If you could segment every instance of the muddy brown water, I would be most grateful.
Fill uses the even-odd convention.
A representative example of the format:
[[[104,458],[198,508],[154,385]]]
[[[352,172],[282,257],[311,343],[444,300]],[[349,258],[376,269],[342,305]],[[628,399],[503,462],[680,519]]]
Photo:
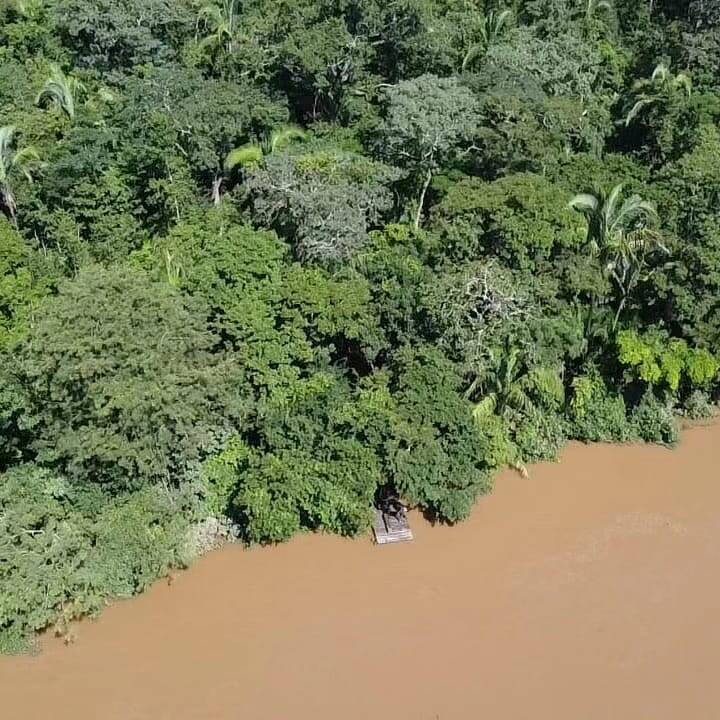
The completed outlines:
[[[160,583],[142,597],[111,606],[98,621],[81,623],[73,646],[47,640],[39,656],[0,659],[0,718],[11,720],[368,720],[372,718],[463,720],[696,720],[720,717],[720,424],[687,430],[678,449],[570,445],[560,463],[535,466],[527,480],[509,472],[499,478],[494,495],[481,500],[469,521],[455,528],[431,527],[414,516],[415,543],[377,548],[368,541],[307,535],[277,548],[246,551],[232,546],[204,558],[171,585]]]

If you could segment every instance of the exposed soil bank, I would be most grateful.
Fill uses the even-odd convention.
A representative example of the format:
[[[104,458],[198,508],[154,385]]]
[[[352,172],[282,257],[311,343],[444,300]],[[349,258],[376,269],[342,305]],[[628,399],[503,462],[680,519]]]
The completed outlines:
[[[658,447],[569,447],[560,464],[534,467],[528,480],[509,473],[499,479],[494,495],[481,501],[469,522],[454,528],[432,528],[413,517],[416,540],[412,545],[376,548],[365,539],[350,541],[327,537],[304,537],[277,549],[245,551],[234,546],[205,558],[170,586],[160,583],[143,597],[111,607],[98,622],[81,624],[75,646],[48,641],[41,656],[0,659],[0,716],[9,720],[336,720],[404,719],[581,720],[708,720],[720,717],[720,463],[720,424],[686,432],[679,448],[671,452]]]

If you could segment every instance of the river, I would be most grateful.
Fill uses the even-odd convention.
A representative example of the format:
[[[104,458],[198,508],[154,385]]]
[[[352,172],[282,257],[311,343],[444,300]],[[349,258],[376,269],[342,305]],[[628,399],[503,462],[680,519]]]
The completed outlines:
[[[163,581],[139,598],[114,604],[98,620],[80,623],[74,645],[47,640],[40,655],[0,659],[0,717],[12,720],[357,720],[388,718],[407,720],[716,720],[720,715],[720,453],[720,423],[686,431],[677,449],[640,446],[568,446],[559,463],[534,466],[528,479],[508,471],[498,479],[495,492],[479,502],[470,520],[456,527],[430,527],[418,515],[412,518],[416,539],[412,544],[376,547],[366,538],[353,540],[305,535],[283,546],[248,551],[234,545],[207,556],[170,584]]]

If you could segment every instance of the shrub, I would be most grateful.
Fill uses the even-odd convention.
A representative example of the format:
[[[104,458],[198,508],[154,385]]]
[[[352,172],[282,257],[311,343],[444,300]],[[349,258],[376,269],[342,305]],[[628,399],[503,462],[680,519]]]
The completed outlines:
[[[677,442],[679,438],[678,428],[671,409],[667,404],[662,402],[651,392],[647,392],[643,397],[638,405],[631,413],[630,422],[634,433],[641,439],[647,442],[656,442],[671,445]]]
[[[611,394],[602,377],[592,369],[587,375],[577,377],[573,382],[574,393],[569,405],[570,437],[585,441],[613,441],[624,442],[631,439],[632,433],[627,418],[626,406],[622,396]]]
[[[513,438],[517,447],[520,458],[525,462],[532,462],[554,460],[567,440],[569,430],[567,421],[558,413],[531,406],[521,413],[510,412],[514,429]]]
[[[31,465],[22,465],[0,477],[0,650],[17,651],[24,649],[31,633],[53,626],[64,632],[69,621],[84,614],[97,612],[110,597],[126,597],[141,591],[171,568],[182,564],[187,532],[187,514],[173,496],[153,488],[107,500],[100,491],[80,492],[66,480],[46,469]]]

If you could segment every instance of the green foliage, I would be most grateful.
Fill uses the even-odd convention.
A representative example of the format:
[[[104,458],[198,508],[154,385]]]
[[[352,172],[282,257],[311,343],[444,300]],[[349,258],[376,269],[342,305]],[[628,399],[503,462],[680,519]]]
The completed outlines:
[[[136,65],[153,62],[167,62],[176,56],[180,39],[183,35],[188,37],[193,26],[191,4],[185,1],[173,2],[169,0],[113,0],[58,0],[55,9],[57,26],[63,40],[71,49],[81,65],[112,73]]]
[[[568,414],[571,436],[580,440],[591,441],[608,441],[625,442],[632,438],[631,430],[627,417],[626,406],[622,396],[611,392],[598,372],[593,369],[586,374],[577,376],[572,383],[573,391]]]
[[[720,368],[720,361],[705,349],[690,348],[684,340],[669,337],[659,332],[640,335],[631,329],[618,333],[618,357],[621,364],[627,367],[632,376],[642,381],[652,388],[667,388],[676,394],[682,386],[687,390],[704,389],[717,379]]]
[[[255,542],[279,541],[287,539],[301,529],[320,529],[342,534],[354,534],[369,528],[373,496],[382,479],[380,459],[374,447],[363,441],[361,418],[348,418],[347,406],[354,401],[345,381],[324,371],[295,384],[292,397],[271,398],[259,406],[257,446],[241,451],[248,453],[237,463],[239,472],[237,493],[233,500],[233,506],[248,540]]]
[[[577,247],[583,242],[583,226],[567,207],[567,198],[564,191],[541,176],[528,174],[517,174],[488,183],[475,178],[464,179],[454,185],[436,208],[435,221],[454,253],[464,257],[474,257],[479,252],[491,253],[502,259],[506,264],[524,270],[533,269],[560,249]]]
[[[109,501],[97,493],[83,493],[60,476],[40,467],[22,464],[0,478],[0,649],[17,652],[23,649],[30,633],[54,626],[57,632],[65,632],[69,621],[82,615],[99,611],[108,598],[129,596],[143,590],[155,579],[182,563],[187,521],[170,495],[151,489],[131,495],[121,495]]]
[[[393,492],[440,520],[465,518],[502,466],[553,458],[566,439],[675,441],[674,413],[705,417],[720,393],[720,11],[713,1],[533,0],[511,3],[454,0],[9,0],[0,6],[0,286],[0,648],[19,649],[33,632],[100,608],[107,598],[137,593],[169,568],[230,538],[261,543],[282,541],[303,530],[355,534],[367,530],[378,495]]]
[[[596,49],[582,39],[568,33],[546,38],[537,37],[528,27],[518,27],[509,32],[503,42],[497,43],[488,50],[480,70],[495,73],[503,73],[511,77],[528,77],[536,81],[543,91],[550,95],[574,95],[588,98],[595,95],[600,74],[601,58]]]
[[[150,282],[146,277],[123,269],[103,270],[93,266],[62,286],[57,297],[46,300],[39,312],[37,322],[17,351],[17,376],[26,398],[26,423],[33,436],[33,447],[43,462],[57,466],[77,481],[107,484],[113,488],[137,488],[149,483],[176,482],[213,442],[214,434],[229,422],[222,414],[238,412],[239,376],[232,363],[211,352],[215,342],[197,305],[175,294],[168,286]]]
[[[33,315],[40,301],[47,291],[46,282],[36,276],[32,254],[25,245],[20,235],[5,220],[0,220],[0,352],[11,350],[27,333],[30,328]]]
[[[426,192],[433,176],[443,164],[447,163],[462,144],[470,139],[477,125],[477,104],[471,93],[453,78],[445,79],[429,75],[424,75],[414,79],[402,82],[387,90],[387,115],[385,120],[383,152],[396,164],[407,168],[416,178],[416,183],[421,187],[417,211],[415,215],[415,228],[419,227]]]
[[[669,445],[675,444],[679,438],[679,431],[671,407],[659,400],[654,393],[648,392],[643,397],[638,405],[633,409],[630,419],[634,434],[641,439],[647,442],[663,443]]]
[[[462,381],[455,368],[436,350],[425,348],[415,351],[405,350],[397,358],[394,367],[398,416],[393,420],[392,437],[389,448],[389,462],[397,488],[412,504],[418,504],[440,518],[453,522],[467,517],[478,495],[488,492],[491,486],[488,466],[484,460],[487,438],[478,433],[472,417],[472,406],[458,395]]]
[[[271,226],[293,243],[297,256],[303,260],[329,263],[347,260],[367,241],[368,232],[379,223],[384,213],[390,209],[392,201],[387,185],[395,176],[388,168],[360,156],[344,152],[321,150],[301,155],[271,154],[262,166],[248,172],[246,185],[253,198],[253,207],[257,218]]]

